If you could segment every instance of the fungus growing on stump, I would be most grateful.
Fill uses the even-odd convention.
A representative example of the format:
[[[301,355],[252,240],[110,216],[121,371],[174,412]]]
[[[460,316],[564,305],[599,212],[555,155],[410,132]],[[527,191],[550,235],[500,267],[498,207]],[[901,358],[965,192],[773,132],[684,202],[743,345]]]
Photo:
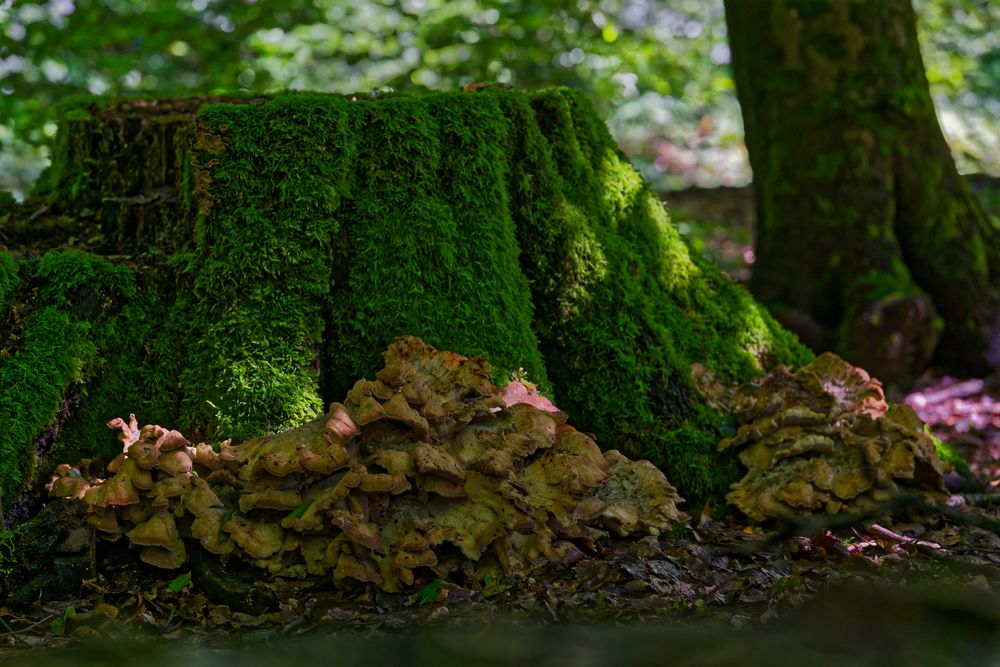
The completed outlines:
[[[816,513],[859,512],[886,501],[904,490],[939,499],[945,494],[943,475],[947,465],[937,457],[935,444],[911,408],[903,403],[888,407],[879,381],[831,353],[826,353],[796,372],[781,368],[756,381],[737,388],[723,386],[697,364],[692,370],[693,379],[707,401],[722,413],[731,413],[739,425],[735,436],[720,441],[718,449],[739,448],[739,458],[748,470],[744,478],[732,486],[727,500],[754,521]]]
[[[609,535],[656,534],[687,517],[675,507],[680,498],[661,472],[646,461],[632,462],[616,451],[602,453],[592,438],[565,423],[567,416],[525,385],[500,388],[491,383],[488,361],[437,350],[417,338],[405,337],[390,345],[375,380],[359,379],[342,403],[333,403],[326,414],[298,428],[214,450],[203,443],[193,447],[180,433],[117,418],[109,423],[125,446],[112,478],[89,482],[69,467],[60,467],[50,486],[51,495],[82,498],[90,507],[92,520],[109,538],[125,534],[134,546],[143,547],[142,560],[161,567],[177,568],[185,561],[184,538],[197,539],[205,550],[223,557],[238,556],[278,576],[331,576],[335,582],[371,582],[390,592],[412,584],[421,576],[456,576],[501,570],[514,577],[592,545],[593,538]]]

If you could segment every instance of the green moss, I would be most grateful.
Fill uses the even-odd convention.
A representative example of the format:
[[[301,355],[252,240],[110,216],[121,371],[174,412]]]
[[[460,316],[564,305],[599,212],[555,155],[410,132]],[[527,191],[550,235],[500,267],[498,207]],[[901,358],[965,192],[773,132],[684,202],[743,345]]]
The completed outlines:
[[[18,271],[17,263],[13,256],[7,252],[0,252],[0,322],[5,317],[7,309],[12,302],[17,288],[20,283]]]
[[[197,223],[199,256],[193,263],[195,315],[203,332],[194,345],[195,364],[184,373],[187,419],[213,425],[219,433],[240,436],[291,426],[319,411],[324,397],[339,397],[356,379],[379,368],[381,350],[398,335],[418,335],[435,345],[472,354],[487,353],[502,375],[521,368],[544,386],[545,374],[531,328],[531,307],[526,283],[519,270],[505,192],[508,159],[501,150],[509,123],[490,96],[435,95],[354,101],[340,96],[292,95],[254,107],[213,106],[202,109],[197,131],[195,160],[208,187],[200,196],[203,215]]]
[[[129,278],[125,289],[117,294],[103,317],[91,323],[91,333],[100,353],[90,367],[90,375],[79,404],[63,428],[57,443],[57,459],[70,461],[97,454],[110,458],[117,454],[120,445],[105,425],[110,418],[136,413],[144,423],[178,424],[179,372],[185,357],[185,340],[188,330],[180,303],[175,300],[174,280],[170,271],[161,265],[145,265]]]
[[[70,96],[60,104],[57,111],[58,121],[58,130],[52,150],[52,159],[51,164],[37,181],[33,190],[33,196],[47,196],[60,203],[76,203],[88,189],[94,186],[92,176],[93,160],[82,158],[86,151],[83,146],[77,145],[81,138],[80,133],[75,131],[75,126],[88,121],[90,116],[90,108],[104,101],[101,97],[89,95]]]
[[[600,445],[654,460],[688,497],[719,497],[739,475],[735,462],[715,452],[719,418],[701,404],[687,377],[692,361],[702,362],[728,381],[746,380],[775,363],[801,364],[811,355],[741,289],[685,245],[657,198],[621,155],[588,101],[578,94],[554,89],[531,97],[536,123],[518,123],[517,163],[531,174],[520,174],[510,187],[522,253],[522,267],[530,280],[535,308],[535,328],[560,404],[580,427],[598,433]]]
[[[22,264],[31,298],[28,315],[8,332],[8,357],[0,367],[0,432],[4,433],[0,463],[0,485],[8,495],[47,471],[35,456],[50,446],[55,448],[50,458],[75,461],[83,456],[114,455],[117,444],[105,425],[108,419],[136,411],[169,423],[176,417],[175,399],[169,396],[170,389],[176,394],[176,381],[160,378],[152,362],[154,329],[162,329],[167,319],[163,301],[155,296],[170,283],[161,277],[140,287],[131,268],[80,252],[54,251]]]
[[[63,396],[70,385],[83,379],[85,369],[98,352],[89,337],[89,326],[82,322],[75,322],[65,313],[53,307],[48,307],[25,319],[22,329],[23,347],[0,365],[0,434],[0,491],[9,499],[31,473],[37,463],[34,450],[35,442],[56,419],[62,404]]]
[[[93,309],[107,307],[95,301],[101,292],[105,299],[135,298],[134,274],[127,267],[115,264],[79,251],[68,250],[45,253],[39,261],[35,277],[41,284],[39,296],[41,302],[61,308],[75,309],[90,320],[100,314]],[[81,298],[85,292],[94,295],[92,299]]]
[[[975,477],[967,461],[953,449],[951,445],[930,434],[928,430],[928,432],[934,443],[936,452],[939,458],[952,465],[955,471],[964,476],[969,477]]]
[[[324,333],[323,313],[330,289],[330,260],[333,236],[339,227],[334,218],[350,174],[352,143],[344,107],[326,104],[323,97],[281,98],[256,109],[216,104],[203,108],[195,133],[195,186],[202,212],[196,223],[196,250],[186,271],[192,282],[189,317],[194,327],[190,357],[180,377],[185,389],[182,421],[237,438],[290,426],[315,415],[321,407],[318,361]],[[210,178],[211,189],[198,187]]]
[[[339,277],[331,298],[330,385],[333,396],[339,396],[358,378],[379,367],[383,348],[397,336],[415,334],[438,348],[458,350],[467,355],[487,353],[501,381],[520,367],[540,386],[547,388],[546,375],[531,326],[532,310],[527,280],[521,272],[507,192],[508,172],[516,168],[503,148],[512,127],[494,95],[433,95],[424,97],[348,104],[366,131],[358,138],[358,160],[366,166],[337,216],[342,225],[334,261]]]
[[[167,265],[142,265],[137,271],[76,253],[49,253],[32,272],[36,297],[79,344],[60,347],[51,340],[53,321],[44,330],[45,345],[27,345],[16,353],[22,363],[46,366],[46,390],[16,404],[37,406],[16,445],[27,452],[40,427],[50,424],[68,386],[86,377],[85,392],[59,435],[61,454],[112,453],[116,444],[103,423],[134,410],[142,422],[169,423],[196,437],[243,438],[299,424],[381,366],[380,353],[397,335],[418,335],[439,348],[489,356],[499,380],[523,374],[555,396],[577,426],[596,433],[602,446],[653,459],[689,499],[719,497],[739,475],[735,458],[715,453],[721,419],[701,403],[688,378],[692,362],[704,363],[724,382],[742,382],[779,363],[798,365],[810,355],[738,286],[685,245],[658,199],[621,154],[586,97],[557,88],[530,95],[510,91],[375,98],[305,94],[285,95],[257,104],[202,105],[195,124],[182,132],[189,140],[191,164],[179,172],[186,202],[198,210],[191,251],[174,256]]]

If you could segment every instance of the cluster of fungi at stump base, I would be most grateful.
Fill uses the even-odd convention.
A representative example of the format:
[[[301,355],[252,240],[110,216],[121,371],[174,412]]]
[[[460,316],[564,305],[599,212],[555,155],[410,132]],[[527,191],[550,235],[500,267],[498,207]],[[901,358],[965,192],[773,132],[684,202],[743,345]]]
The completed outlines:
[[[655,534],[687,518],[675,507],[680,498],[662,473],[648,461],[631,461],[616,451],[601,452],[593,438],[566,424],[566,415],[532,390],[515,381],[503,389],[491,383],[488,361],[436,350],[417,338],[405,337],[390,345],[376,380],[359,380],[342,403],[332,403],[328,413],[298,428],[216,449],[206,444],[193,445],[178,432],[116,419],[108,425],[119,431],[124,450],[108,467],[111,478],[87,479],[68,464],[59,467],[49,486],[51,496],[81,499],[88,507],[87,520],[107,539],[125,538],[141,550],[141,560],[163,568],[179,568],[187,559],[185,540],[223,558],[239,557],[279,577],[331,576],[338,583],[348,580],[370,582],[389,592],[413,584],[422,571],[446,578],[461,574],[473,583],[493,574],[521,576],[546,563],[577,559],[597,538],[608,535]]]
[[[818,513],[861,512],[888,501],[903,490],[941,501],[946,494],[943,477],[947,466],[937,455],[935,443],[911,408],[905,404],[887,405],[880,381],[831,353],[825,353],[795,372],[781,368],[756,381],[737,387],[725,387],[700,365],[693,366],[692,377],[706,401],[725,414],[732,414],[737,424],[736,434],[719,442],[719,449],[739,448],[739,458],[749,472],[733,486],[726,499],[755,522]]]

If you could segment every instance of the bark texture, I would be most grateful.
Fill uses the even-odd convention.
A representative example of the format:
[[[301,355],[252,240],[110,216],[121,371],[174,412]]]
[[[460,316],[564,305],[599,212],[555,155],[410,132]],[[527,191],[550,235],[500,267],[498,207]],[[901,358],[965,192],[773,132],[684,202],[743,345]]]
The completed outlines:
[[[979,371],[1000,361],[995,340],[1000,246],[997,235],[957,172],[937,121],[917,42],[915,16],[908,0],[861,2],[846,0],[727,0],[726,10],[734,67],[756,188],[758,213],[757,261],[751,291],[816,350],[833,349],[887,381],[905,384],[936,356],[936,361],[964,371]]]

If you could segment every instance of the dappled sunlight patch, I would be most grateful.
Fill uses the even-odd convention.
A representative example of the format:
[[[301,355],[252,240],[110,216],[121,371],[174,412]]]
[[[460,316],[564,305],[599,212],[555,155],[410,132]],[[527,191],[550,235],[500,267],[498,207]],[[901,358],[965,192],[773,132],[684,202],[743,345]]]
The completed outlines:
[[[603,199],[613,219],[623,217],[641,192],[648,188],[640,175],[616,147],[609,146],[604,150],[600,161],[599,176],[602,188]]]
[[[671,222],[669,214],[656,195],[647,189],[642,192],[639,203],[642,211],[640,218],[647,221],[649,233],[658,238],[658,242],[654,246],[658,251],[655,257],[658,278],[665,289],[671,291],[682,291],[698,279],[703,273],[693,260],[691,249]]]

